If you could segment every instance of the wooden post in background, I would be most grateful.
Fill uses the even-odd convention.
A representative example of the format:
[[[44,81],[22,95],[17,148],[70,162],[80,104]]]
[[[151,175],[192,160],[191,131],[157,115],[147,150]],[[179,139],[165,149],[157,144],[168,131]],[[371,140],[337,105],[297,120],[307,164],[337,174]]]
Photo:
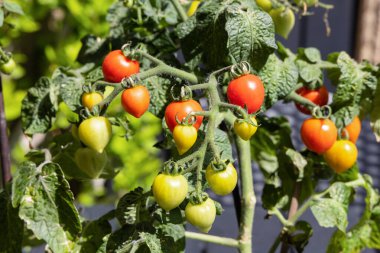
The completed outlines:
[[[356,60],[360,61],[365,59],[369,61],[374,64],[380,63],[380,0],[359,0],[359,5],[358,22],[356,38],[356,45],[355,56]]]

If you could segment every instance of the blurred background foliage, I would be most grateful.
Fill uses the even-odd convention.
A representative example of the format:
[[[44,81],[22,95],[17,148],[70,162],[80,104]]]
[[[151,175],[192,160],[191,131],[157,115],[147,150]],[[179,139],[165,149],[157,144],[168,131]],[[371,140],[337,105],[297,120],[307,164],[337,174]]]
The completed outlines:
[[[13,53],[14,58],[18,65],[16,70],[9,76],[2,76],[5,101],[6,117],[9,126],[12,151],[12,164],[14,165],[22,161],[29,148],[29,140],[22,134],[20,120],[21,102],[28,88],[34,85],[38,78],[44,75],[50,76],[57,66],[77,66],[76,59],[82,44],[80,39],[88,34],[103,36],[107,35],[109,29],[108,24],[105,20],[108,9],[115,0],[15,0],[23,9],[25,15],[11,15],[6,18],[4,26],[0,28],[0,46]],[[128,116],[132,129],[139,129],[129,141],[125,141],[124,134],[117,129],[113,129],[119,134],[115,134],[108,149],[108,154],[121,162],[118,175],[114,178],[112,185],[103,179],[91,181],[71,182],[74,192],[78,197],[80,204],[91,205],[102,200],[109,203],[113,201],[124,193],[138,186],[149,188],[161,164],[158,154],[159,150],[153,147],[161,130],[161,120],[147,112],[140,121]],[[68,130],[70,124],[67,119],[69,109],[62,103],[53,128]],[[120,103],[115,102],[114,107],[116,111],[122,111]],[[117,193],[107,196],[107,191],[112,189]]]

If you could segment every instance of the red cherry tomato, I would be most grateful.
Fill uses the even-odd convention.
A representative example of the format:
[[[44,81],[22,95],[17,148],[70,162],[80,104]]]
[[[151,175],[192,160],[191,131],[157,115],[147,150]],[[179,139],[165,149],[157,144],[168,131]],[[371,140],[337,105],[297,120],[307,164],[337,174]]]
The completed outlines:
[[[360,134],[361,130],[361,122],[359,118],[359,117],[356,116],[351,123],[346,126],[345,128],[347,131],[349,135],[349,138],[348,138],[352,143],[356,143],[357,140]],[[345,131],[342,131],[342,137],[345,137]]]
[[[337,129],[335,125],[332,121],[328,119],[323,119],[312,118],[305,120],[301,128],[301,137],[304,143],[308,149],[317,153],[321,154],[327,151],[334,143],[337,139]]]
[[[259,77],[251,74],[246,74],[230,81],[227,90],[227,96],[230,103],[236,105],[240,106],[243,108],[247,107],[249,114],[257,112],[260,108],[264,101],[265,93],[264,87],[262,82]]]
[[[311,101],[315,104],[319,106],[327,105],[329,96],[329,94],[325,86],[321,86],[321,87],[315,90],[309,90],[309,89],[305,87],[299,88],[296,92],[303,97]],[[300,112],[310,115],[311,113],[309,109],[308,109],[304,106],[300,104],[296,103],[295,105]]]
[[[124,90],[121,97],[121,101],[122,105],[126,112],[137,118],[139,118],[148,110],[150,101],[150,97],[148,89],[144,86],[140,85],[137,85],[137,86],[130,88]]]
[[[130,59],[125,56],[121,50],[114,50],[109,53],[105,58],[102,65],[102,69],[105,80],[111,82],[116,82],[114,83],[120,82],[124,77],[128,77],[139,72],[139,62]]]
[[[165,114],[165,120],[171,132],[173,132],[175,126],[178,124],[176,120],[176,114],[179,121],[183,120],[189,113],[199,111],[203,111],[203,110],[200,104],[196,101],[192,99],[188,99],[190,100],[180,101],[176,101],[172,102],[166,107]],[[203,116],[196,116],[196,120],[193,126],[198,130],[201,125],[203,120]]]

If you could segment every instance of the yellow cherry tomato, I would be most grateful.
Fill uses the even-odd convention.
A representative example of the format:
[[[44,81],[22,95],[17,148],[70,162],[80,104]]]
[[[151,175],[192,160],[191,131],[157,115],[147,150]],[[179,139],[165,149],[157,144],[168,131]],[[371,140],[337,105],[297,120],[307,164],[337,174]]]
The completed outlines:
[[[156,201],[160,207],[167,211],[169,211],[179,206],[183,201],[185,199],[188,192],[188,183],[185,177],[182,175],[158,174],[154,180],[152,188],[153,194]]]
[[[186,219],[189,223],[196,227],[201,231],[205,233],[207,233],[211,228],[216,216],[216,208],[214,202],[211,198],[206,198],[208,199],[199,204],[192,204],[190,201],[187,205],[185,209],[185,213]]]
[[[88,108],[91,111],[95,105],[100,103],[103,99],[103,95],[99,93],[95,92],[92,92],[88,93],[83,93],[81,100],[83,106]]]
[[[107,161],[107,156],[106,152],[100,153],[89,148],[85,147],[86,148],[80,148],[76,151],[74,156],[76,164],[77,164],[78,168],[84,172],[90,178],[97,178],[101,174],[103,169],[105,168]]]
[[[180,155],[184,154],[185,153],[193,146],[196,141],[197,137],[197,129],[192,125],[176,125],[173,131],[173,137],[178,151]]]
[[[256,132],[258,127],[257,126],[257,122],[255,118],[256,117],[251,117],[251,120],[253,124],[248,123],[248,122],[237,120],[234,123],[234,130],[237,135],[244,140],[248,141]]]
[[[100,116],[92,117],[85,120],[80,124],[78,130],[78,134],[80,141],[90,148],[98,152],[98,153],[102,153],[104,149],[107,145],[112,136],[112,128],[111,124],[107,118]]]
[[[231,193],[236,186],[237,182],[237,173],[235,168],[233,164],[229,163],[226,168],[225,170],[217,171],[213,169],[211,163],[206,169],[206,179],[212,191],[217,194],[223,196],[228,194]]]
[[[355,144],[348,140],[337,140],[330,149],[327,150],[323,155],[325,160],[330,167],[337,173],[341,173],[351,168],[355,163],[357,159],[358,151]]]
[[[272,4],[271,0],[256,0],[257,5],[263,9],[264,11],[269,12],[272,8]]]

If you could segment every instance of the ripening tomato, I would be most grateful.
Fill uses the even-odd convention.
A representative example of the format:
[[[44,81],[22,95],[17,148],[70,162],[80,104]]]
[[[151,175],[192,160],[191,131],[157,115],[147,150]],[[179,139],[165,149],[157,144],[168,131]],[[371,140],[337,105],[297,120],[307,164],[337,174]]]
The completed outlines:
[[[83,106],[88,108],[91,112],[93,108],[93,107],[98,104],[103,100],[103,96],[101,93],[95,92],[92,92],[88,93],[83,93],[81,98],[82,104]]]
[[[185,153],[195,144],[197,137],[197,130],[194,126],[190,125],[176,125],[173,132],[173,137],[179,154],[181,155]]]
[[[322,106],[327,105],[328,101],[329,95],[328,91],[325,86],[321,86],[321,87],[315,90],[311,90],[305,87],[303,87],[297,90],[296,93],[309,100],[315,104],[319,106]],[[297,109],[302,113],[310,115],[311,113],[309,109],[302,105],[297,103],[295,103]]]
[[[304,143],[308,149],[317,153],[320,154],[324,153],[326,151],[333,145],[337,138],[337,129],[334,123],[330,119],[325,119],[309,118],[303,122],[301,129],[301,137]]]
[[[75,153],[74,158],[77,165],[79,169],[80,169],[90,178],[97,178],[101,174],[103,169],[105,168],[107,161],[107,156],[106,152],[100,153],[91,149],[86,147],[87,148],[79,148]]]
[[[264,11],[269,12],[272,8],[272,4],[271,0],[256,0],[256,4],[264,10]]]
[[[344,128],[345,129],[347,130],[349,137],[348,139],[355,144],[360,134],[361,130],[361,122],[358,116],[354,117],[353,121]],[[342,137],[344,138],[346,134],[345,131],[342,131]]]
[[[269,14],[272,18],[275,26],[275,29],[276,33],[287,39],[295,24],[295,17],[294,12],[289,8],[284,7],[286,6],[281,6],[281,7],[274,9],[272,9],[269,13]]]
[[[5,73],[3,74],[8,74],[8,75],[12,73],[16,67],[16,64],[14,60],[12,59],[14,58],[10,58],[7,62],[0,64],[0,72]]]
[[[188,183],[185,177],[182,175],[158,174],[154,180],[152,188],[153,194],[156,201],[160,207],[167,211],[169,211],[179,206],[183,201],[185,199],[188,192]]]
[[[239,120],[235,120],[234,125],[234,130],[237,135],[244,140],[248,141],[256,132],[258,127],[257,122],[255,117],[251,117],[252,124],[249,122]]]
[[[357,159],[358,152],[355,144],[348,140],[337,140],[332,147],[325,152],[323,156],[328,165],[337,173],[341,173],[351,168],[355,163]]]
[[[212,191],[217,194],[223,196],[228,194],[231,193],[236,186],[237,182],[237,173],[235,168],[232,163],[229,163],[226,168],[225,170],[217,171],[213,169],[211,163],[206,169],[206,179]]]
[[[140,67],[138,61],[132,60],[128,58],[123,54],[122,50],[114,50],[107,54],[102,64],[102,69],[105,80],[111,82],[117,83],[121,81],[124,77],[128,77],[139,72]]]
[[[208,199],[199,204],[192,204],[190,201],[187,205],[185,209],[185,213],[186,219],[189,223],[196,227],[201,231],[205,233],[207,233],[211,228],[216,216],[216,209],[214,201],[210,198],[206,198]]]
[[[227,96],[230,103],[236,105],[240,106],[243,108],[247,107],[248,113],[251,114],[257,112],[260,108],[264,101],[265,93],[264,87],[262,82],[258,76],[250,74],[245,74],[230,81],[227,90]]]
[[[107,145],[112,136],[112,128],[111,124],[107,118],[100,116],[95,116],[97,117],[92,117],[85,120],[80,124],[78,130],[78,134],[80,141],[90,148],[98,152],[98,153],[102,153],[104,149]]]
[[[139,85],[132,87],[124,90],[121,97],[121,102],[124,109],[127,112],[133,116],[137,118],[139,118],[148,110],[150,102],[150,95],[148,90],[145,86]]]
[[[165,119],[166,123],[170,130],[171,131],[173,132],[175,126],[178,125],[176,119],[176,115],[179,121],[183,120],[188,114],[192,112],[203,111],[203,110],[200,104],[196,101],[192,99],[188,99],[190,100],[178,101],[174,101],[169,104],[166,108],[165,113]],[[201,125],[203,120],[203,116],[196,116],[196,120],[193,126],[198,130]]]

